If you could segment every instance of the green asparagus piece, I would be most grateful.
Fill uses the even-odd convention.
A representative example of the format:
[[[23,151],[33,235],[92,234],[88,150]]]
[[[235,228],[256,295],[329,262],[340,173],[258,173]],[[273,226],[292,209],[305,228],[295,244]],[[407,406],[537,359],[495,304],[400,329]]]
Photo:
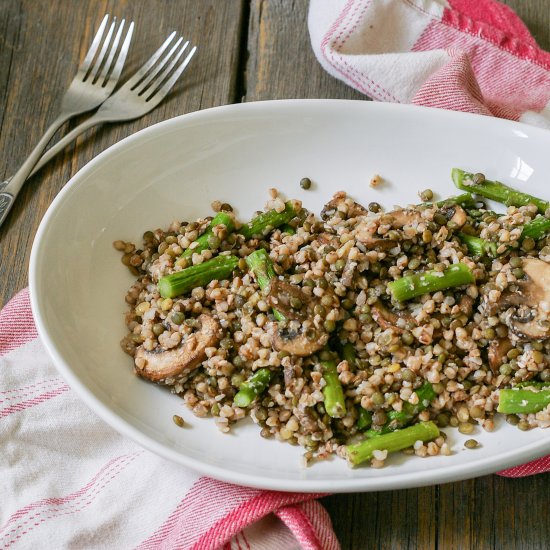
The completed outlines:
[[[372,458],[374,450],[386,450],[389,452],[395,452],[412,446],[419,440],[424,442],[432,440],[439,436],[440,432],[435,423],[430,421],[416,424],[407,428],[396,430],[390,433],[367,439],[359,443],[346,446],[347,455],[349,462],[353,465],[357,465]]]
[[[355,346],[350,342],[346,342],[342,347],[342,352],[341,354],[343,359],[347,361],[350,368],[355,368],[356,356],[357,358]]]
[[[500,390],[499,403],[497,410],[499,412],[507,414],[530,413],[535,413],[540,411],[550,405],[550,390],[533,391],[525,389],[505,389]]]
[[[171,298],[185,293],[197,287],[204,286],[213,280],[220,280],[228,278],[237,266],[239,261],[237,257],[222,255],[197,265],[194,265],[159,279],[158,286],[160,294],[163,298]]]
[[[266,390],[271,380],[273,372],[266,368],[261,368],[254,372],[248,380],[242,383],[233,401],[234,405],[243,408],[247,407],[260,395]]]
[[[528,237],[538,240],[547,234],[550,230],[550,219],[543,216],[539,216],[531,221],[524,225],[522,232],[520,236],[520,241]]]
[[[321,363],[322,373],[326,384],[322,391],[324,396],[324,403],[325,409],[329,416],[333,418],[342,418],[346,413],[345,399],[342,386],[338,376],[335,361],[325,361]]]
[[[404,402],[401,411],[392,410],[387,413],[388,419],[387,423],[379,429],[370,429],[367,433],[368,437],[378,436],[404,427],[412,422],[420,412],[424,411],[435,398],[437,395],[431,383],[426,382],[414,392],[418,395],[418,403],[414,405],[408,402]]]
[[[448,198],[437,202],[436,205],[441,208],[445,206],[457,204],[466,208],[474,208],[479,202],[469,193],[465,193],[460,195]]]
[[[372,412],[365,409],[359,405],[358,408],[358,418],[356,426],[358,430],[362,431],[370,427],[372,423]]]
[[[260,214],[254,218],[249,222],[241,227],[240,232],[245,238],[250,239],[257,236],[263,237],[272,230],[290,222],[297,214],[292,202],[288,201],[285,205],[285,209],[280,213],[275,210],[271,210]]]
[[[525,193],[516,190],[500,182],[496,181],[485,180],[481,183],[473,183],[474,174],[469,173],[457,168],[452,168],[452,178],[456,187],[467,192],[477,194],[508,206],[524,206],[530,204],[535,204],[540,213],[544,213],[550,206],[550,202],[546,201]]]
[[[465,244],[468,249],[469,253],[475,256],[483,256],[487,255],[492,257],[496,256],[497,252],[497,248],[496,243],[487,240],[476,236],[466,234],[461,232],[458,236],[461,241]]]
[[[265,249],[258,249],[251,253],[246,259],[247,265],[253,273],[261,290],[265,290],[268,286],[271,279],[276,276],[271,259]],[[273,308],[273,314],[278,321],[283,321],[285,318],[280,312]]]
[[[295,235],[296,233],[296,231],[294,227],[288,224],[285,224],[280,227],[281,232],[290,235]]]
[[[442,272],[434,271],[429,271],[421,272],[406,276],[391,282],[387,285],[393,298],[398,301],[405,301],[426,294],[475,282],[475,279],[469,267],[463,263],[458,263],[452,265]]]
[[[539,389],[550,388],[550,382],[546,382],[534,380],[525,380],[515,385],[515,388],[527,388],[531,387]]]
[[[235,224],[232,216],[225,212],[219,212],[211,221],[208,225],[204,233],[197,238],[195,242],[199,244],[191,248],[187,248],[181,255],[182,258],[190,259],[193,253],[199,253],[206,249],[210,248],[210,243],[214,237],[213,228],[218,225],[223,224],[226,226],[228,233],[232,233],[235,229]]]

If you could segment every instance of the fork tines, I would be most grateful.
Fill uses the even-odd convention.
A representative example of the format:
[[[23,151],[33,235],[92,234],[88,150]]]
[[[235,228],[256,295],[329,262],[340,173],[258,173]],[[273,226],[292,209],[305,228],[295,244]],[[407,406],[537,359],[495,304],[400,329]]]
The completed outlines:
[[[83,81],[90,80],[91,82],[100,86],[106,86],[109,82],[114,87],[119,78],[128,53],[134,27],[134,22],[130,23],[124,40],[119,49],[119,44],[122,37],[123,30],[126,22],[124,18],[121,20],[115,33],[117,26],[117,18],[113,16],[113,20],[105,36],[103,36],[107,27],[109,19],[109,14],[106,14],[103,19],[84,60],[78,71]]]
[[[146,95],[145,100],[148,101],[156,96],[160,99],[166,95],[187,66],[197,49],[195,45],[178,65],[179,61],[189,45],[189,40],[182,44],[183,38],[179,37],[164,56],[163,54],[172,43],[176,35],[175,30],[143,66],[124,86],[141,96]]]

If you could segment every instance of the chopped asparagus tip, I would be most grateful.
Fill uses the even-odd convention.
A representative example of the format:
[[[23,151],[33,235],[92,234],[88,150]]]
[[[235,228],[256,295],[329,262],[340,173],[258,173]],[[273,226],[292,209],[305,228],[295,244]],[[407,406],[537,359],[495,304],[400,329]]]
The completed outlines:
[[[348,341],[342,348],[342,358],[347,361],[351,369],[355,366],[355,361],[357,356],[355,346]]]
[[[521,241],[527,238],[531,238],[535,240],[538,240],[547,234],[550,230],[550,219],[543,216],[541,216],[536,218],[524,225],[520,238]]]
[[[391,282],[387,286],[393,298],[398,301],[405,301],[426,294],[475,282],[475,278],[469,267],[463,263],[458,263],[452,265],[443,271],[429,271],[421,272],[406,276]]]
[[[285,203],[285,209],[281,212],[277,212],[276,210],[272,210],[260,214],[254,218],[249,222],[241,227],[240,232],[246,239],[250,239],[256,236],[263,237],[267,233],[291,221],[297,214],[292,202],[289,201]]]
[[[504,389],[500,390],[499,399],[498,412],[507,414],[532,413],[538,412],[546,408],[550,403],[550,390],[533,391],[525,389]]]
[[[470,254],[474,256],[486,256],[495,257],[497,254],[497,247],[496,243],[491,242],[481,238],[463,233],[458,234],[460,240],[465,244]]]
[[[181,271],[171,274],[160,279],[158,283],[158,287],[161,297],[166,298],[172,298],[190,291],[194,288],[204,286],[213,280],[220,280],[227,279],[238,264],[238,258],[231,256],[217,256],[217,257],[197,265],[191,266]]]
[[[345,399],[342,386],[338,376],[335,361],[325,361],[321,363],[321,371],[326,384],[322,391],[324,396],[324,403],[325,409],[328,415],[333,418],[342,418],[346,413]]]
[[[288,224],[285,224],[280,227],[281,233],[283,233],[289,235],[295,235],[296,233],[296,231],[294,227]]]
[[[372,423],[372,412],[365,409],[359,405],[358,408],[358,418],[356,426],[358,430],[362,431],[370,427]]]
[[[241,384],[238,393],[234,396],[233,404],[239,407],[244,408],[248,407],[255,399],[265,391],[271,381],[272,373],[268,368],[260,368],[246,381]]]
[[[213,236],[213,228],[218,225],[222,224],[226,227],[228,234],[232,233],[235,229],[235,225],[233,217],[229,214],[225,212],[219,212],[211,221],[208,225],[204,233],[196,239],[197,245],[192,248],[187,248],[181,255],[181,257],[187,259],[191,258],[194,253],[199,253],[209,248],[211,240]]]
[[[441,434],[438,428],[432,421],[427,422],[422,422],[406,428],[365,440],[356,444],[346,446],[347,455],[349,462],[353,465],[358,465],[372,458],[374,450],[387,450],[389,453],[401,450],[414,445],[418,441],[426,442],[436,438]]]
[[[466,172],[457,168],[452,168],[452,178],[456,187],[462,190],[482,196],[508,206],[524,206],[530,204],[536,205],[540,213],[544,214],[546,210],[550,207],[550,202],[538,198],[514,189],[498,181],[491,181],[486,179],[480,182],[480,178],[474,174]]]
[[[246,259],[246,263],[254,275],[259,286],[262,291],[268,287],[271,279],[276,276],[272,262],[268,254],[265,249],[258,249],[251,253]],[[273,308],[273,313],[277,321],[282,321],[286,318],[278,311]]]

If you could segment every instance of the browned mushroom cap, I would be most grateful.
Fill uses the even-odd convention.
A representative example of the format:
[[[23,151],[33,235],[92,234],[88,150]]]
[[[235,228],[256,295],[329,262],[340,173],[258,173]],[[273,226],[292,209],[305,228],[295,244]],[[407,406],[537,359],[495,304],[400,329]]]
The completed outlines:
[[[279,311],[282,315],[288,319],[296,319],[301,320],[307,318],[307,314],[304,315],[303,308],[294,308],[291,304],[292,298],[296,299],[306,308],[311,303],[312,299],[309,295],[305,294],[299,287],[277,278],[272,278],[267,289],[266,297],[269,305]]]
[[[317,300],[304,293],[300,288],[285,281],[274,278],[270,281],[266,297],[269,304],[283,315],[286,319],[299,321],[302,325],[299,330],[293,330],[276,326],[272,334],[274,350],[284,351],[292,355],[303,357],[309,356],[322,348],[327,343],[329,335],[325,331],[318,329],[307,319],[313,319],[313,308],[317,304]],[[298,309],[292,306],[290,302],[293,298],[301,303],[302,308]]]
[[[541,340],[550,337],[550,321],[548,313],[550,306],[550,264],[535,258],[528,258],[523,261],[522,267],[527,279],[516,282],[520,290],[514,293],[508,292],[502,294],[499,304],[501,307],[516,306],[507,318],[507,323],[511,331],[520,338],[531,340]]]
[[[325,332],[312,327],[305,330],[294,331],[285,329],[281,330],[275,330],[273,334],[273,348],[278,351],[283,351],[296,356],[303,357],[307,357],[320,350],[325,346],[328,341],[329,335]]]
[[[198,319],[201,326],[200,331],[191,334],[182,345],[170,350],[159,350],[147,351],[141,346],[136,350],[135,361],[136,371],[140,376],[153,382],[166,383],[172,381],[198,367],[206,357],[206,348],[214,346],[220,341],[221,329],[218,321],[209,315],[203,313]]]
[[[499,368],[503,363],[506,355],[513,347],[509,339],[501,338],[499,339],[492,340],[488,347],[488,356],[489,366],[493,372],[493,373],[498,374]]]
[[[409,323],[417,324],[413,317],[403,312],[399,312],[399,314],[386,308],[384,304],[378,299],[371,307],[371,314],[375,322],[384,330],[391,329],[398,334],[402,334],[406,329],[399,326],[398,323],[399,319],[403,319]]]
[[[366,215],[368,212],[363,206],[349,198],[345,192],[339,191],[333,197],[323,208],[321,212],[321,218],[325,221],[334,216],[339,209],[338,207],[342,205],[346,202],[347,210],[346,218],[352,218]]]
[[[456,228],[460,228],[466,223],[467,219],[467,214],[461,206],[454,204],[456,205],[446,205],[440,208],[439,212],[442,213],[449,222],[453,222]]]

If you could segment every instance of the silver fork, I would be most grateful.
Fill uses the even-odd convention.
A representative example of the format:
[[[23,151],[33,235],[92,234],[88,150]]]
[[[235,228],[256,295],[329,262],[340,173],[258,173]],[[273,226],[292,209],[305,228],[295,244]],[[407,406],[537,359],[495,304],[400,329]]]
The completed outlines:
[[[134,22],[130,23],[122,44],[119,49],[125,23],[124,19],[118,24],[115,17],[105,34],[110,16],[106,14],[83,61],[63,97],[59,114],[47,129],[42,137],[22,165],[10,179],[0,184],[0,225],[3,223],[25,181],[29,176],[47,145],[55,133],[66,121],[75,116],[94,109],[104,102],[111,94],[120,77],[125,62],[133,32]]]
[[[103,103],[98,111],[85,121],[76,127],[48,150],[41,158],[35,166],[32,173],[37,171],[63,149],[67,145],[74,140],[82,133],[93,126],[107,122],[130,120],[141,117],[150,111],[160,103],[170,91],[189,63],[197,49],[194,45],[184,59],[180,62],[182,56],[189,45],[189,40],[182,45],[183,38],[179,37],[165,54],[177,33],[173,32],[150,58],[125,84]]]

